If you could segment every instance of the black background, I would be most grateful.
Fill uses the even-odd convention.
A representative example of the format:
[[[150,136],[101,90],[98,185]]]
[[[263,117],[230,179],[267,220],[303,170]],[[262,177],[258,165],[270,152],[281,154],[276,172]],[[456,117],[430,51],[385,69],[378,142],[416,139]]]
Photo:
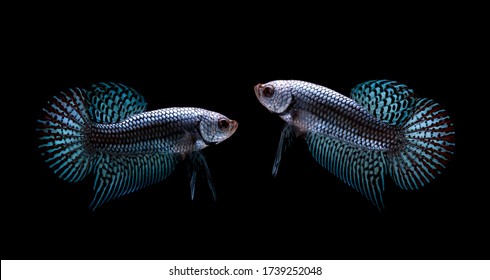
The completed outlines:
[[[12,123],[22,137],[15,141],[19,148],[12,150],[8,179],[2,184],[2,259],[465,259],[488,258],[488,231],[483,229],[488,217],[486,198],[488,182],[476,180],[474,153],[470,153],[468,135],[474,122],[471,95],[459,81],[471,54],[456,47],[453,42],[464,38],[458,24],[447,18],[424,22],[418,27],[394,15],[378,22],[361,21],[349,29],[340,20],[332,24],[319,19],[308,23],[291,17],[286,21],[277,15],[271,27],[243,28],[247,21],[262,24],[272,14],[256,12],[257,17],[235,19],[231,16],[200,18],[186,27],[183,23],[192,17],[184,13],[180,20],[162,20],[140,25],[119,14],[112,22],[89,27],[83,24],[88,19],[65,16],[57,20],[31,25],[28,33],[18,33],[19,48],[9,53],[15,65],[12,95],[20,106],[13,105],[16,117]],[[420,96],[434,99],[446,108],[454,122],[457,133],[457,152],[446,170],[430,185],[418,191],[402,191],[388,178],[384,197],[386,209],[380,212],[359,194],[315,163],[303,141],[297,141],[284,159],[277,178],[272,178],[271,170],[283,122],[260,105],[253,92],[253,85],[276,79],[299,79],[323,85],[347,95],[356,84],[371,79],[391,79],[407,84]],[[217,190],[218,199],[215,203],[204,181],[198,181],[195,201],[190,200],[189,181],[183,164],[165,181],[107,204],[93,212],[89,211],[93,176],[79,183],[68,183],[56,178],[38,155],[35,128],[41,109],[52,96],[71,87],[85,87],[99,81],[114,81],[133,87],[145,97],[151,109],[178,106],[196,106],[219,112],[240,122],[236,134],[221,144],[204,150]],[[92,23],[98,15],[89,17]]]

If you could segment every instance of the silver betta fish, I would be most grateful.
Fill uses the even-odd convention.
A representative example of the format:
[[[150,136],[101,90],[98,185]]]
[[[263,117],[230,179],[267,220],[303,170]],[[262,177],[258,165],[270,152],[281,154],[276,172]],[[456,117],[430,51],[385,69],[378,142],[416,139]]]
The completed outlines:
[[[195,186],[197,173],[203,172],[216,200],[215,190],[205,159],[200,151],[208,146],[220,143],[230,137],[237,129],[238,123],[218,113],[198,108],[178,107],[145,112],[147,104],[142,96],[134,90],[124,85],[116,83],[100,83],[94,85],[88,90],[77,88],[71,89],[54,98],[44,110],[44,116],[39,121],[39,126],[42,154],[49,165],[60,178],[70,182],[80,181],[93,171],[95,175],[94,189],[95,193],[90,209],[94,209],[106,202],[156,183],[170,175],[179,161],[187,160],[190,174],[191,197],[194,197]]]
[[[389,173],[400,188],[410,190],[417,189],[435,178],[446,165],[453,153],[455,145],[453,125],[444,109],[437,103],[429,99],[416,97],[411,89],[404,85],[393,81],[375,80],[362,83],[354,87],[349,98],[325,87],[303,81],[289,80],[280,80],[254,86],[254,91],[260,103],[273,113],[281,117],[287,123],[282,131],[272,173],[276,177],[282,156],[295,137],[304,137],[311,153],[318,163],[361,193],[380,209],[384,207],[382,197],[384,189],[384,176]]]

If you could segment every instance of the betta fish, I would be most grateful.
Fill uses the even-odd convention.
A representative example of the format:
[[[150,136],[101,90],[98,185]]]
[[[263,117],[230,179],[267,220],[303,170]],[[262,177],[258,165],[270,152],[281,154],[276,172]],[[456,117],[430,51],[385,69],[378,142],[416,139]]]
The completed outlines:
[[[432,181],[446,166],[454,152],[455,144],[453,124],[445,110],[433,100],[417,97],[406,85],[386,80],[375,80],[362,83],[352,89],[350,98],[325,87],[307,82],[294,80],[278,80],[254,86],[254,90],[259,102],[271,112],[282,118],[286,123],[282,131],[272,173],[276,177],[283,154],[297,136],[305,139],[310,152],[318,163],[364,196],[380,209],[384,208],[382,196],[384,189],[384,176],[389,174],[398,187],[407,190],[415,190]]]
[[[116,83],[101,83],[92,85],[90,89],[72,88],[53,98],[43,111],[43,115],[39,121],[39,127],[42,155],[49,166],[58,177],[69,182],[78,182],[91,173],[95,174],[94,197],[90,206],[92,210],[107,202],[163,180],[170,175],[178,163],[185,160],[188,166],[192,200],[194,196],[197,173],[205,176],[215,200],[216,193],[206,161],[201,150],[209,146],[218,144],[231,136],[237,129],[238,123],[218,113],[199,108],[183,107],[167,108],[146,112],[147,104],[143,96],[130,87]]]

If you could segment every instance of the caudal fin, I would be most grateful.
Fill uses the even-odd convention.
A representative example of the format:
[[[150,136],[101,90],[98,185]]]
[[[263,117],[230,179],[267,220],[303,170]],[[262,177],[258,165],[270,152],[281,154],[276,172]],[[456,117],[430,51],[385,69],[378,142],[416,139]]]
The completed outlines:
[[[44,115],[38,122],[39,126],[37,130],[40,134],[39,138],[41,142],[42,155],[49,165],[60,178],[70,182],[75,182],[81,180],[91,171],[92,165],[92,156],[87,146],[86,136],[90,125],[89,113],[86,107],[85,94],[85,90],[79,88],[75,88],[63,93],[58,97],[54,97],[43,111]]]
[[[455,143],[455,134],[453,125],[445,110],[435,101],[428,99],[418,99],[414,107],[414,113],[403,126],[403,132],[405,136],[405,142],[400,149],[392,152],[388,154],[389,166],[389,171],[396,184],[402,189],[413,190],[423,186],[433,180],[443,170],[454,153]]]

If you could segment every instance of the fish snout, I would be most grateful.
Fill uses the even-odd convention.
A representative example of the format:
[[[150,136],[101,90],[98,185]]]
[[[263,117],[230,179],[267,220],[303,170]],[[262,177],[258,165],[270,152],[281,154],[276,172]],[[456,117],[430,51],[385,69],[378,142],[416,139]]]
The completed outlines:
[[[259,97],[260,99],[260,93],[261,89],[265,86],[264,85],[260,83],[254,86],[254,91],[258,99]]]
[[[231,132],[232,134],[237,130],[238,126],[238,122],[234,120],[230,120],[229,123],[230,121],[231,128]]]

